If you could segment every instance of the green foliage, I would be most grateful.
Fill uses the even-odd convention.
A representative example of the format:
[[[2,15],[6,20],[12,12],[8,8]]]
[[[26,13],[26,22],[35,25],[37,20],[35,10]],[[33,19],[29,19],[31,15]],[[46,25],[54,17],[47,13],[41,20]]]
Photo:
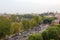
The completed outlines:
[[[55,17],[51,17],[46,19],[50,20],[51,24],[52,22],[52,21],[56,19]]]
[[[60,29],[60,24],[58,26]]]
[[[52,40],[56,40],[54,39],[49,39]]]
[[[26,30],[30,28],[30,24],[29,20],[23,20],[22,23],[23,30]]]
[[[29,36],[28,39],[29,40],[43,40],[41,35],[39,34],[33,34]]]
[[[33,19],[31,19],[30,23],[31,27],[33,27],[37,25],[36,21]]]
[[[0,16],[0,38],[3,37],[4,37],[9,34],[10,34],[10,25],[11,27],[10,23],[11,24],[10,20],[2,16]]]
[[[48,30],[47,30],[42,33],[43,40],[49,40]]]
[[[51,18],[47,18],[52,21],[56,19],[55,17],[49,17]]]
[[[37,24],[41,22],[42,21],[42,17],[40,16],[34,16],[33,18],[36,22]]]
[[[42,37],[42,40],[60,40],[60,25],[55,25],[57,26],[52,26],[48,27],[48,29],[41,33],[37,35],[37,34],[30,35],[28,38],[28,40],[40,40]],[[59,27],[58,28],[58,26],[59,26]],[[40,35],[42,36],[39,36]]]
[[[60,28],[57,27],[53,27],[48,29],[49,37],[51,39],[57,39],[55,40],[59,39],[57,37],[59,34],[58,29]]]
[[[17,18],[17,16],[15,15],[11,15],[10,19],[12,22],[16,22]]]
[[[21,16],[21,18],[24,17],[22,20],[22,21],[17,22],[17,15],[10,15],[8,19],[6,16],[0,16],[0,38],[7,36],[5,35],[10,35],[24,31],[29,29],[30,28],[37,26],[42,20],[42,17],[40,16],[38,16],[29,15],[25,16],[27,15]],[[20,16],[18,15],[19,18],[18,18],[20,21]],[[36,37],[37,39],[35,40],[38,40],[38,36]],[[23,19],[26,18],[28,19]],[[40,37],[40,36],[39,35],[39,37]]]
[[[14,33],[19,33],[21,28],[19,27],[21,26],[20,23],[15,22],[11,24],[11,29],[10,27],[11,31],[12,35]]]
[[[22,20],[22,22],[23,26],[22,24],[23,30],[26,30],[33,27],[38,25],[42,20],[42,17],[38,16],[34,16],[31,20],[25,19],[26,20]]]

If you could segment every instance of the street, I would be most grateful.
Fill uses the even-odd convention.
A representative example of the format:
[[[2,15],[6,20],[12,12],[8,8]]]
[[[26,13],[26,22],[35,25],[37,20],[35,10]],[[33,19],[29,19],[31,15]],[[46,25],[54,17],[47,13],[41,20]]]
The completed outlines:
[[[9,40],[27,40],[28,36],[28,35],[36,33],[40,33],[47,29],[48,25],[42,24],[37,27],[32,28],[34,29],[30,29],[21,33],[19,34],[21,35],[18,34],[8,39]]]

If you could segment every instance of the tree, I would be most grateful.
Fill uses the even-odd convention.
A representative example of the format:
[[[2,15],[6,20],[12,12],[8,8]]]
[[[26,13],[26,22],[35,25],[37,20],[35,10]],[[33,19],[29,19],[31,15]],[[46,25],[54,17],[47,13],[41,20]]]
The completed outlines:
[[[42,35],[40,34],[31,34],[33,35],[29,35],[28,40],[43,40]]]
[[[31,19],[30,23],[31,27],[37,26],[37,24],[35,20],[33,19]]]
[[[15,22],[11,24],[11,31],[12,35],[14,33],[19,33],[20,31],[20,23]]]
[[[29,20],[23,20],[22,23],[23,30],[26,30],[30,28],[30,24]]]
[[[0,38],[5,38],[5,36],[10,34],[10,27],[11,21],[5,17],[1,16],[0,17]]]
[[[12,22],[16,22],[17,18],[17,16],[15,15],[11,15],[10,19]]]
[[[48,30],[47,30],[42,33],[43,40],[49,40]]]
[[[42,21],[42,17],[40,16],[34,16],[33,18],[36,22],[38,24]]]
[[[48,23],[48,24],[52,24],[52,21],[56,19],[57,18],[53,17],[47,18],[47,16],[44,20],[45,24]]]
[[[48,29],[49,37],[51,39],[53,39],[58,40],[59,30],[58,32],[59,28],[57,27],[52,27]]]
[[[39,34],[33,34],[28,37],[28,40],[60,40],[60,25],[54,25],[49,27],[48,28],[48,29]]]

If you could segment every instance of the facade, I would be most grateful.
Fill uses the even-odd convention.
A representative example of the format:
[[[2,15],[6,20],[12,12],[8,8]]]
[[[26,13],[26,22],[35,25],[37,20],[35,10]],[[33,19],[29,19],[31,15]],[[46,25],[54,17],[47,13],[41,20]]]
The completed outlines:
[[[55,25],[58,25],[59,24],[59,20],[57,19],[53,21],[54,26]]]
[[[56,13],[55,16],[57,19],[53,21],[54,25],[56,25],[60,24],[60,13]]]

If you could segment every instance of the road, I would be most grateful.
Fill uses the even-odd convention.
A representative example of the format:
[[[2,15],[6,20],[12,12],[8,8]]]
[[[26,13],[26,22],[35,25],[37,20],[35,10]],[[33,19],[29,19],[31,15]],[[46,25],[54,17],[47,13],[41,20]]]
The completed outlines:
[[[37,26],[39,27],[35,27],[32,29],[30,29],[21,33],[17,34],[14,36],[8,39],[9,40],[27,40],[28,36],[28,35],[36,33],[40,33],[47,29],[48,25],[40,24],[42,25]]]

